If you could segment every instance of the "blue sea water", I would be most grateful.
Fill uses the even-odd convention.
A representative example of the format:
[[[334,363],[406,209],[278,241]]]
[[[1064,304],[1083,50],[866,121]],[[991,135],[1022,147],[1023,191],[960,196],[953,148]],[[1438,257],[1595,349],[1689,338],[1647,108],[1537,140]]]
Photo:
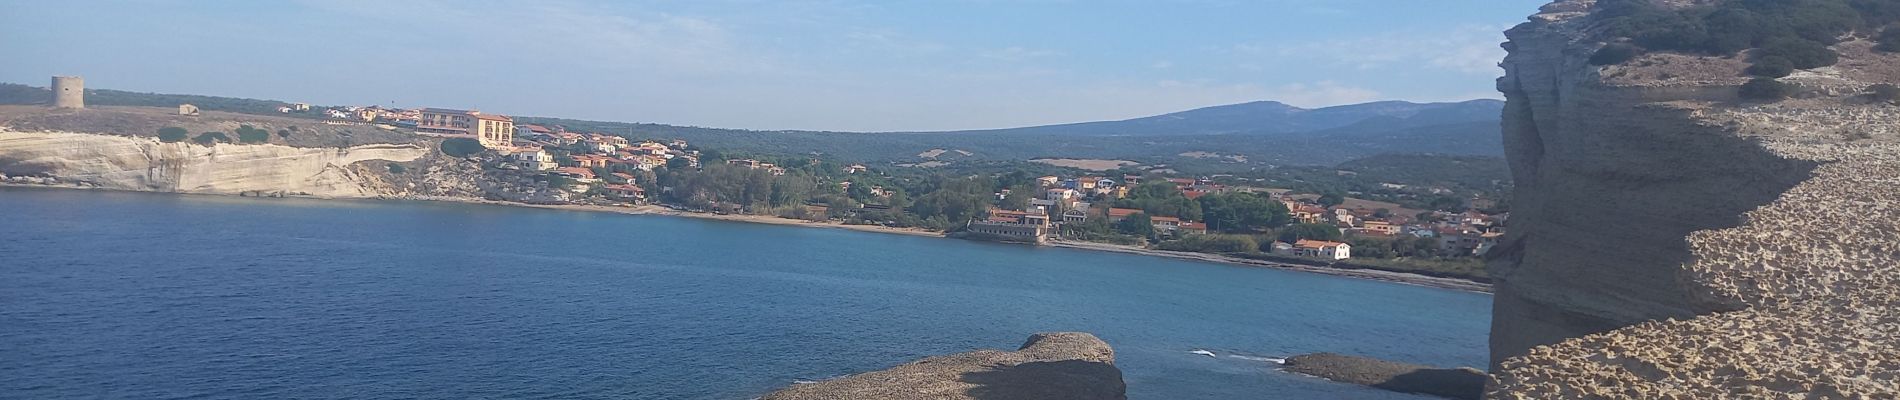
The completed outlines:
[[[1117,254],[848,231],[641,216],[434,203],[240,198],[0,187],[0,398],[533,398],[748,399],[789,384],[890,367],[919,357],[984,348],[1013,349],[1034,331],[1088,331],[1113,344],[1132,399],[1415,398],[1276,371],[1260,358],[1329,351],[1443,366],[1483,366],[1490,299],[1486,295],[1284,271]],[[1191,354],[1207,348],[1220,357]]]

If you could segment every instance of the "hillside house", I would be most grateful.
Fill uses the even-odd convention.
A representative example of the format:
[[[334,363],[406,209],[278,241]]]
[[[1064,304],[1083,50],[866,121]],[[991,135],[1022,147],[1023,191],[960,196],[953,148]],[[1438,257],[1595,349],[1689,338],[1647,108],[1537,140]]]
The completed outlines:
[[[526,170],[539,171],[544,171],[556,169],[558,165],[551,153],[549,153],[540,148],[532,148],[515,152],[509,156],[516,165]]]
[[[1296,255],[1336,260],[1350,259],[1350,245],[1346,243],[1326,241],[1320,241],[1303,239],[1293,243],[1293,250]]]

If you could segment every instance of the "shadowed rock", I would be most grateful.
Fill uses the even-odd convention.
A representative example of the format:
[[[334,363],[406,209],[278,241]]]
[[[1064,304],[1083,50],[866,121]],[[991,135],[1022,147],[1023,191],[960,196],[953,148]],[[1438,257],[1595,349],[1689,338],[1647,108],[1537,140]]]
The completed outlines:
[[[1114,351],[1109,345],[1089,333],[1043,333],[1034,335],[1017,351],[982,350],[927,358],[884,370],[860,374],[822,382],[795,385],[762,397],[766,400],[872,399],[951,399],[996,400],[1034,399],[1119,400],[1126,398],[1121,373],[1114,365]]]
[[[1316,353],[1292,357],[1286,361],[1284,370],[1297,373],[1315,376],[1339,382],[1359,384],[1397,392],[1433,395],[1456,399],[1479,399],[1486,383],[1484,372],[1470,368],[1447,369],[1330,353]]]

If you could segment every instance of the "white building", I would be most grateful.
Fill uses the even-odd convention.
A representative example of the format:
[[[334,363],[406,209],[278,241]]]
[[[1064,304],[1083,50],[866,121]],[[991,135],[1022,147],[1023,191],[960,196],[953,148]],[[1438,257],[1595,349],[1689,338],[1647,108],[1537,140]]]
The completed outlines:
[[[515,152],[510,156],[517,166],[527,170],[543,171],[552,170],[558,167],[558,164],[550,153],[540,149],[536,148],[531,150]]]
[[[1328,259],[1339,260],[1349,259],[1351,256],[1351,246],[1347,243],[1324,241],[1308,240],[1302,239],[1293,244],[1294,251],[1297,255],[1311,257],[1316,257]]]

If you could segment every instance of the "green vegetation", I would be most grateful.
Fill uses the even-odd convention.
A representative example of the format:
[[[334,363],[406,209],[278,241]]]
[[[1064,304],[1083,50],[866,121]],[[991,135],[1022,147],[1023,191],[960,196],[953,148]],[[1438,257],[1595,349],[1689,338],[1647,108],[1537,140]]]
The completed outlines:
[[[221,132],[203,132],[192,140],[199,145],[211,146],[217,143],[229,143],[232,141],[228,136]]]
[[[1243,235],[1188,235],[1180,239],[1167,241],[1157,244],[1156,248],[1161,250],[1212,253],[1258,253],[1258,245],[1252,237]]]
[[[1754,64],[1747,68],[1745,72],[1754,76],[1770,78],[1779,78],[1787,76],[1791,74],[1795,68],[1792,62],[1785,58],[1777,56],[1766,56],[1756,61]]]
[[[279,129],[276,133],[278,137],[287,139],[290,135],[291,131],[286,129]]]
[[[1746,99],[1768,101],[1776,101],[1787,98],[1794,91],[1791,85],[1769,78],[1756,78],[1741,86],[1739,94],[1742,98]]]
[[[1151,216],[1169,216],[1192,220],[1202,220],[1203,214],[1200,203],[1189,199],[1172,182],[1159,181],[1141,183],[1131,188],[1127,198],[1115,200],[1112,207],[1138,209]]]
[[[1329,241],[1338,241],[1343,238],[1343,234],[1337,227],[1327,224],[1295,224],[1281,231],[1277,238],[1278,241],[1292,243],[1303,239]]]
[[[444,154],[455,157],[467,157],[488,150],[475,139],[465,138],[450,138],[443,141],[440,145],[440,149]]]
[[[270,136],[269,131],[248,125],[241,125],[236,131],[240,143],[252,144],[263,143],[267,142]]]
[[[1627,39],[1627,44],[1602,49],[1591,58],[1594,64],[1615,64],[1627,61],[1642,51],[1664,51],[1725,57],[1749,49],[1760,49],[1754,56],[1757,67],[1765,62],[1780,63],[1785,60],[1792,69],[1806,69],[1832,65],[1838,61],[1838,54],[1827,48],[1845,35],[1864,29],[1875,29],[1900,21],[1900,3],[1893,0],[1733,0],[1675,10],[1658,5],[1652,0],[1603,0],[1597,4],[1601,27],[1601,41],[1616,43]],[[1878,34],[1884,48],[1892,48],[1893,39],[1900,36],[1883,31]],[[1773,77],[1780,64],[1751,71],[1755,75]]]
[[[158,137],[161,142],[172,143],[184,141],[189,136],[189,132],[185,129],[180,127],[168,127],[157,130]]]
[[[1222,232],[1249,233],[1286,225],[1290,221],[1289,211],[1284,204],[1259,194],[1249,193],[1220,193],[1205,195],[1197,199],[1202,211],[1202,218],[1208,225],[1210,230]]]
[[[1154,228],[1152,217],[1144,213],[1135,213],[1125,217],[1121,220],[1116,222],[1114,226],[1116,231],[1122,234],[1138,237],[1148,238],[1151,240],[1158,235]]]
[[[402,174],[407,172],[407,168],[402,165],[394,163],[390,163],[387,167],[388,171],[393,174]]]
[[[1889,102],[1897,100],[1900,100],[1900,86],[1882,83],[1873,85],[1868,88],[1869,92],[1868,95],[1873,99],[1877,101]]]

